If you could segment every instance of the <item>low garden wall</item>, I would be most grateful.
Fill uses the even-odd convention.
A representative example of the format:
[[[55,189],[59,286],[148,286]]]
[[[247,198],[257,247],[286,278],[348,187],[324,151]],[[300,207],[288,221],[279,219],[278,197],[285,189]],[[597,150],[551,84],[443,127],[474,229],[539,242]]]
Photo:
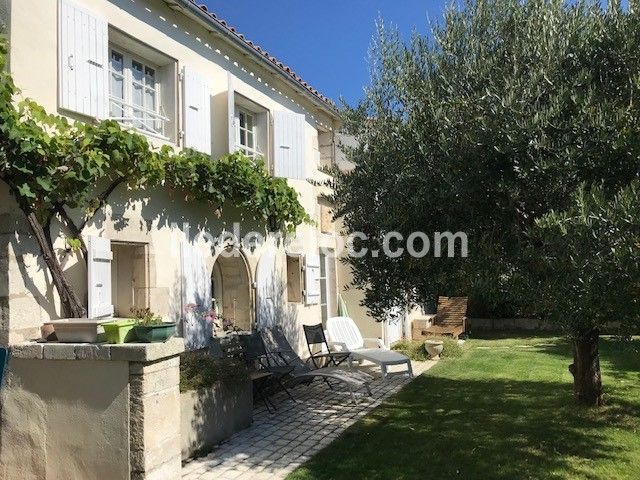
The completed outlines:
[[[250,426],[252,419],[253,406],[251,381],[247,379],[243,381],[219,383],[211,387],[197,390],[180,393],[181,415],[181,437],[182,459],[187,459],[209,451],[215,446],[239,431]]]
[[[220,357],[206,349],[188,352],[181,355],[180,376],[181,451],[183,460],[208,453],[215,446],[239,431],[250,426],[253,412],[253,397],[252,384],[244,360]]]
[[[469,318],[467,321],[467,330],[473,332],[487,332],[510,331],[534,331],[553,332],[559,330],[558,326],[541,319],[533,318]]]

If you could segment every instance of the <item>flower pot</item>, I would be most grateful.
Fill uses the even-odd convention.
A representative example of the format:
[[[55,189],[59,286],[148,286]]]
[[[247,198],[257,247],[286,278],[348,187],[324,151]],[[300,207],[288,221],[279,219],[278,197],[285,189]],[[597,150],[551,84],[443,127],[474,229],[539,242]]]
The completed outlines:
[[[424,342],[424,346],[431,360],[435,360],[439,359],[441,354],[443,350],[443,342],[434,340],[427,340]]]
[[[51,326],[59,342],[68,343],[96,343],[99,341],[98,337],[100,325],[111,320],[109,319],[98,319],[76,318],[67,319],[54,320],[43,323],[47,327]]]
[[[135,325],[134,329],[136,337],[140,341],[150,343],[163,342],[174,336],[176,332],[176,323],[164,323],[157,325]]]
[[[105,333],[105,339],[107,343],[114,344],[119,344],[134,341],[136,337],[134,330],[133,330],[136,324],[136,320],[127,319],[114,321],[103,324],[103,326]]]

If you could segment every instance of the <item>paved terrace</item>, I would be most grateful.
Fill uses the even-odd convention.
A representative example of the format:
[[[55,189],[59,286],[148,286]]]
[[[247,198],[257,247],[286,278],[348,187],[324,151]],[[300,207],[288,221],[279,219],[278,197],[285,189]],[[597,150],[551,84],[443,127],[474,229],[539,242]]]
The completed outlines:
[[[347,391],[330,390],[324,382],[317,380],[309,387],[300,386],[293,389],[293,394],[299,402],[295,403],[282,393],[275,395],[273,399],[279,409],[272,415],[261,405],[256,405],[253,424],[249,428],[237,433],[206,456],[191,461],[183,466],[183,480],[250,480],[283,479],[291,472],[335,439],[347,428],[378,405],[387,397],[398,391],[410,381],[405,375],[394,376],[386,382],[374,371],[369,371],[377,378],[371,383],[372,397],[359,396],[359,403],[354,406]],[[413,362],[414,375],[418,375],[430,368],[436,362]]]

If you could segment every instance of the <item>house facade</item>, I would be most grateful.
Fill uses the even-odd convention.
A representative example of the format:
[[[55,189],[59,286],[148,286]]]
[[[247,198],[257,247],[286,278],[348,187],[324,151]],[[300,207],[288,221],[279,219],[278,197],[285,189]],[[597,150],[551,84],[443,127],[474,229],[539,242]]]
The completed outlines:
[[[89,317],[128,317],[132,307],[145,307],[181,323],[188,345],[196,349],[209,334],[207,326],[185,321],[185,305],[212,306],[239,329],[250,330],[262,323],[279,321],[300,344],[300,323],[317,323],[337,313],[336,241],[328,207],[321,198],[323,187],[316,186],[327,178],[320,168],[335,163],[337,115],[334,105],[289,69],[205,9],[188,0],[5,0],[3,10],[10,41],[10,70],[24,97],[30,97],[50,111],[78,121],[116,120],[146,136],[154,146],[169,145],[175,149],[192,148],[215,157],[240,150],[250,157],[262,157],[272,175],[286,178],[315,224],[299,226],[295,238],[277,238],[264,232],[264,227],[244,220],[243,213],[224,208],[222,213],[185,201],[162,190],[129,191],[123,186],[114,191],[106,207],[82,232],[89,248],[88,265],[68,248],[65,230],[54,222],[54,244],[67,277],[88,307]],[[0,213],[2,220],[3,277],[1,341],[12,344],[38,337],[44,321],[62,316],[60,304],[34,240],[5,185],[0,185]],[[258,245],[244,240],[250,230],[265,234],[265,242]],[[225,241],[231,232],[240,242]]]

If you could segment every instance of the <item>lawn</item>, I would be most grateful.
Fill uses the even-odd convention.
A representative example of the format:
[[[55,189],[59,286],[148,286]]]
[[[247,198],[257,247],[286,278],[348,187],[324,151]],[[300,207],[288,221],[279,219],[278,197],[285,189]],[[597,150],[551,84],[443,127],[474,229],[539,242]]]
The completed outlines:
[[[362,420],[345,431],[343,435],[289,476],[288,480],[351,479],[552,479],[638,479],[640,475],[640,340],[622,346],[611,339],[602,339],[601,358],[607,405],[597,411],[579,407],[573,404],[571,378],[567,368],[571,358],[569,346],[563,338],[542,338],[478,339],[468,341],[460,358],[444,359]]]

